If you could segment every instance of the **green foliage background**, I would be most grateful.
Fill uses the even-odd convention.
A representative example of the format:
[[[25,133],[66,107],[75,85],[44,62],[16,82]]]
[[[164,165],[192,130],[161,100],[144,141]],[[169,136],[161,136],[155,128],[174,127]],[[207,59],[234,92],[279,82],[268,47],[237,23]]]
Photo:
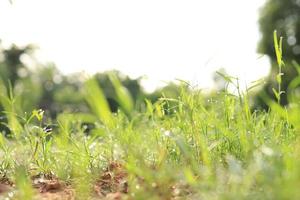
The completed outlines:
[[[271,65],[272,67],[266,84],[261,92],[256,99],[256,107],[267,108],[267,106],[264,102],[262,95],[266,95],[274,99],[275,97],[272,88],[276,88],[276,76],[278,73],[278,69],[274,47],[274,43],[272,35],[274,30],[277,30],[278,34],[283,37],[283,58],[286,66],[281,69],[284,76],[282,80],[282,89],[286,93],[282,95],[281,102],[282,105],[287,105],[289,102],[289,93],[299,94],[299,80],[295,80],[299,73],[299,65],[296,63],[300,61],[300,0],[268,0],[261,10],[260,13],[259,25],[262,36],[258,46],[258,52],[267,55],[271,60]]]

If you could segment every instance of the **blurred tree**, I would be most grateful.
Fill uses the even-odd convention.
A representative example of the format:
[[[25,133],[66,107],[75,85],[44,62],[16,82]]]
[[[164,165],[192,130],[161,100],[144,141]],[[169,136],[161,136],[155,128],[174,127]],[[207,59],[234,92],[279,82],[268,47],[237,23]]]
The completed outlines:
[[[71,106],[67,103],[73,104],[77,103],[80,97],[79,89],[81,82],[79,78],[71,76],[66,77],[61,74],[54,65],[41,65],[34,60],[32,56],[34,49],[32,45],[28,45],[24,47],[20,47],[12,44],[10,47],[6,48],[0,45],[0,74],[1,84],[3,84],[8,91],[9,87],[13,91],[15,98],[14,105],[17,109],[17,114],[22,115],[26,112],[30,113],[33,109],[37,109],[41,108],[47,111],[51,117],[55,117],[57,112],[61,112]],[[26,57],[32,61],[36,66],[28,67],[23,61]],[[81,108],[81,104],[73,105],[73,108]],[[60,94],[64,94],[64,99],[58,97]],[[84,104],[83,97],[79,100]],[[72,94],[68,92],[72,87]],[[3,107],[0,110],[3,111]],[[72,81],[68,80],[72,79]]]
[[[3,82],[6,89],[11,88],[15,97],[14,104],[18,115],[23,116],[25,112],[29,113],[34,109],[42,109],[46,111],[45,115],[50,119],[55,119],[58,113],[64,112],[75,113],[85,113],[90,112],[84,98],[83,87],[84,77],[80,73],[69,75],[64,75],[52,64],[42,65],[33,59],[34,67],[27,66],[23,58],[32,58],[32,54],[35,49],[30,45],[23,47],[12,45],[8,48],[2,47],[0,42],[0,87]],[[157,90],[150,94],[146,94],[143,89],[140,82],[141,78],[133,79],[125,75],[118,71],[109,71],[95,74],[96,79],[103,90],[112,111],[115,112],[119,109],[118,98],[114,87],[109,76],[113,73],[120,82],[123,87],[129,92],[136,110],[141,108],[145,98],[147,98],[153,102],[157,101],[161,96],[172,97],[177,97],[180,91],[180,87],[171,83],[163,88]],[[5,111],[1,107],[0,111]]]
[[[2,57],[1,68],[1,78],[4,79],[8,80],[11,82],[12,86],[14,86],[17,79],[21,78],[27,75],[26,71],[28,70],[21,60],[22,56],[31,52],[33,48],[33,47],[29,45],[24,47],[19,47],[15,45],[11,45],[9,49],[4,49],[1,45],[0,48],[0,52]]]
[[[276,61],[276,57],[274,48],[273,31],[277,30],[278,34],[284,38],[283,43],[283,57],[285,61],[285,67],[283,67],[283,73],[284,73],[282,85],[282,90],[288,92],[287,90],[290,83],[297,75],[296,71],[292,64],[292,60],[300,61],[300,0],[268,0],[262,9],[261,9],[259,22],[260,28],[262,35],[258,48],[258,52],[264,54],[268,55],[271,59],[271,63],[272,67],[267,83],[260,94],[267,95],[275,99],[272,89],[273,87],[276,88],[276,76],[278,73],[278,67]],[[257,106],[265,108],[267,107],[262,99],[258,97],[255,101]],[[282,94],[281,105],[286,105],[288,102],[287,94]]]

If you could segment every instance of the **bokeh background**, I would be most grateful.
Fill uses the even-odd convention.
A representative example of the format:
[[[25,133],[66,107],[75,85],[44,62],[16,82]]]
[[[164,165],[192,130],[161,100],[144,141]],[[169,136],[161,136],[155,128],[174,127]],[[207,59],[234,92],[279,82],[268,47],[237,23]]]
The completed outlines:
[[[0,71],[2,92],[8,88],[15,95],[19,113],[29,112],[37,108],[44,109],[50,118],[55,118],[58,112],[90,112],[82,95],[82,86],[87,77],[95,76],[99,84],[103,89],[112,110],[116,112],[118,108],[115,91],[109,77],[109,73],[114,73],[132,96],[136,109],[142,109],[145,98],[155,102],[161,96],[177,97],[184,80],[188,82],[190,88],[203,88],[208,98],[224,88],[225,83],[220,75],[214,73],[217,71],[237,77],[244,90],[252,85],[258,85],[251,93],[253,109],[259,108],[268,109],[265,98],[275,98],[272,89],[276,84],[277,67],[273,42],[273,31],[277,29],[278,35],[283,36],[283,55],[285,62],[283,84],[284,93],[281,104],[288,105],[288,93],[292,92],[298,94],[298,85],[300,81],[294,79],[300,71],[298,64],[300,52],[299,40],[300,36],[300,0],[254,0],[250,1],[232,0],[226,1],[218,0],[204,1],[154,0],[150,1],[132,0],[125,1],[117,0],[104,1],[88,0],[69,1],[49,0],[16,0],[12,1],[0,0]]]

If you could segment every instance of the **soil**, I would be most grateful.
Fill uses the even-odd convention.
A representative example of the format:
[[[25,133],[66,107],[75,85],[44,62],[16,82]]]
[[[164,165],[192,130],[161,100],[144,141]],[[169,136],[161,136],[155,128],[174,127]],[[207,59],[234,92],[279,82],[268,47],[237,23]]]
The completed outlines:
[[[99,199],[108,200],[121,200],[128,192],[128,184],[126,180],[127,174],[123,167],[120,163],[113,162],[100,174],[98,179],[95,183],[93,187],[93,200]],[[32,177],[32,185],[36,193],[35,200],[75,200],[76,194],[74,189],[71,185],[64,182],[55,177],[51,176],[46,176],[38,175]],[[7,196],[9,192],[15,190],[14,184],[6,179],[2,179],[4,180],[0,180],[0,197]]]

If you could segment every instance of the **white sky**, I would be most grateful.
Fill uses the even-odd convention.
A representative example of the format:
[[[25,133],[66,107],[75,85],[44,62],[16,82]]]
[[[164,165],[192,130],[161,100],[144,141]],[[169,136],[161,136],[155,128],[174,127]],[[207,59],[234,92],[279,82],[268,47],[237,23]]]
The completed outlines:
[[[166,81],[176,78],[188,80],[203,87],[208,87],[211,83],[212,72],[222,67],[226,68],[229,74],[239,76],[244,81],[248,83],[268,74],[269,60],[265,57],[261,58],[256,53],[256,47],[260,37],[257,24],[258,14],[258,9],[266,0],[112,0],[15,0],[13,5],[10,5],[8,0],[0,0],[0,38],[7,43],[13,42],[20,45],[31,43],[37,44],[40,48],[37,57],[42,61],[54,61],[61,71],[65,73],[84,71],[91,73],[115,68],[134,78],[145,74],[149,78],[144,81],[146,88],[151,89]]]

